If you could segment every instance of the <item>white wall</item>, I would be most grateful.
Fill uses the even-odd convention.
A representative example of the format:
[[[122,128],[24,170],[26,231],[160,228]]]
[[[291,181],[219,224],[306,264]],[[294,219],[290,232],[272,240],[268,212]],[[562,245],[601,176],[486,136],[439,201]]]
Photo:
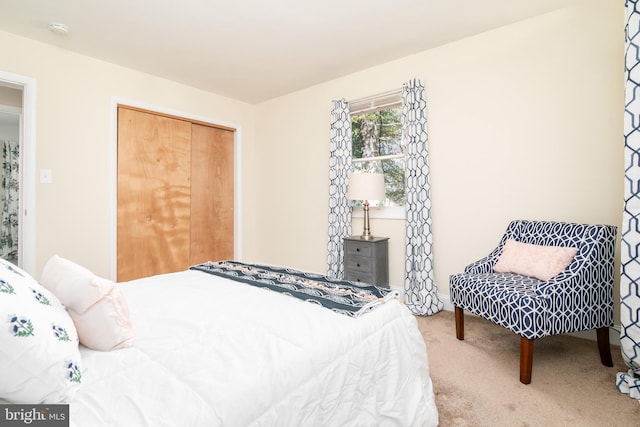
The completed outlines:
[[[0,84],[0,139],[15,141],[18,141],[20,136],[19,129],[20,116],[22,103],[22,90],[6,87],[2,87]]]
[[[4,105],[14,107],[22,107],[22,90],[9,87],[4,87],[0,83],[0,105]]]
[[[102,276],[109,276],[111,257],[111,216],[113,207],[111,201],[114,165],[111,161],[114,117],[112,113],[112,101],[114,97],[226,123],[232,123],[241,129],[243,154],[241,164],[253,164],[251,147],[254,143],[254,106],[172,82],[6,33],[0,31],[0,42],[3,52],[0,62],[0,70],[36,79],[36,169],[51,169],[53,173],[53,184],[36,184],[36,278],[49,257],[56,253],[76,261]],[[251,188],[251,177],[243,179],[243,183]]]
[[[461,271],[469,263],[485,255],[494,248],[511,219],[539,219],[619,225],[621,221],[623,165],[622,151],[624,3],[593,0],[581,2],[580,7],[560,10],[369,69],[260,104],[256,115],[261,144],[257,145],[263,191],[257,195],[257,204],[261,207],[253,250],[247,254],[263,261],[321,271],[326,271],[329,119],[330,99],[354,99],[395,89],[414,76],[422,79],[426,87],[432,191],[435,278],[441,294],[448,296],[448,275]],[[391,286],[403,287],[404,222],[396,220],[371,220],[375,235],[390,237]],[[360,231],[361,223],[354,223],[354,231]]]
[[[19,141],[19,135],[20,137],[19,128],[19,113],[8,113],[2,111],[3,107],[4,106],[0,105],[0,140]]]

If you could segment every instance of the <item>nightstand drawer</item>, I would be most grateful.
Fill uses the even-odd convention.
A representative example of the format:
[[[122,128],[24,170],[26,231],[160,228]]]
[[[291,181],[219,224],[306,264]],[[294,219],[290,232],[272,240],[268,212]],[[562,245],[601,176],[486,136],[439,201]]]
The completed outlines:
[[[372,246],[369,244],[356,241],[351,241],[346,247],[346,255],[357,256],[368,257],[372,257]]]
[[[347,280],[359,283],[364,283],[371,284],[375,285],[374,280],[372,275],[362,274],[354,272],[345,272],[345,280]]]
[[[372,272],[373,268],[373,262],[371,259],[359,257],[345,257],[345,271],[356,273],[368,273]]]

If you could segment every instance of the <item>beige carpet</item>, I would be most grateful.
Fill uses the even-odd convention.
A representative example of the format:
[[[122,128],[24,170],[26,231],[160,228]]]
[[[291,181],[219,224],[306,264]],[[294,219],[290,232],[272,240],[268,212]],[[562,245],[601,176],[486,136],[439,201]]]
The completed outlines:
[[[519,337],[503,328],[471,315],[465,315],[465,341],[457,341],[453,313],[445,311],[430,317],[418,317],[418,324],[426,343],[432,380],[442,427],[487,426],[594,426],[599,427],[618,426],[625,427],[640,426],[640,405],[637,400],[618,393],[615,384],[615,373],[628,370],[623,361],[619,347],[612,347],[613,369],[601,365],[596,342],[565,335],[544,338],[536,341],[533,359],[532,384],[524,385],[519,382]]]

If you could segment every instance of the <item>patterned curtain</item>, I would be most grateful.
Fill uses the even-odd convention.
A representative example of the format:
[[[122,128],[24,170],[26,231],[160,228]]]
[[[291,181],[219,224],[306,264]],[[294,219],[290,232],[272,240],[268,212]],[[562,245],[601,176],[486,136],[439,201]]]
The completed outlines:
[[[19,143],[14,141],[0,141],[2,152],[1,185],[1,196],[0,201],[2,209],[1,213],[0,244],[0,257],[9,260],[16,260],[18,253],[18,237],[19,191]]]
[[[433,315],[443,309],[443,303],[439,298],[433,276],[431,209],[427,138],[426,105],[423,85],[417,78],[403,85],[402,94],[402,108],[403,142],[406,146],[406,164],[405,168],[406,182],[406,255],[405,278],[405,304],[415,315]]]
[[[329,187],[329,211],[328,244],[327,276],[342,280],[344,272],[343,259],[344,261],[343,238],[351,235],[351,222],[352,210],[346,197],[351,164],[351,150],[352,146],[351,121],[348,103],[344,99],[332,101],[330,132]]]
[[[640,77],[638,73],[640,69],[640,13],[637,8],[638,0],[626,0],[626,24],[625,28],[626,50],[625,54],[626,86],[624,123],[625,157],[625,177],[623,221],[622,225],[620,294],[621,302],[621,352],[626,365],[631,369],[626,373],[618,373],[616,377],[618,390],[640,401],[640,290],[638,284],[640,280],[640,236],[637,225],[640,220],[640,158],[638,154],[640,150]]]

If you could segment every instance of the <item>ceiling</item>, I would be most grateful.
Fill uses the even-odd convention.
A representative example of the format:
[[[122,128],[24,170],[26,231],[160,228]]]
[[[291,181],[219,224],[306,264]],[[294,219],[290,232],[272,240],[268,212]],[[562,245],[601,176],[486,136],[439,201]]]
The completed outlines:
[[[573,4],[576,0],[303,0],[0,0],[0,30],[43,42],[99,59],[152,74],[241,101],[256,103],[466,37]],[[70,29],[67,35],[55,34],[47,28],[51,22],[61,22]]]

